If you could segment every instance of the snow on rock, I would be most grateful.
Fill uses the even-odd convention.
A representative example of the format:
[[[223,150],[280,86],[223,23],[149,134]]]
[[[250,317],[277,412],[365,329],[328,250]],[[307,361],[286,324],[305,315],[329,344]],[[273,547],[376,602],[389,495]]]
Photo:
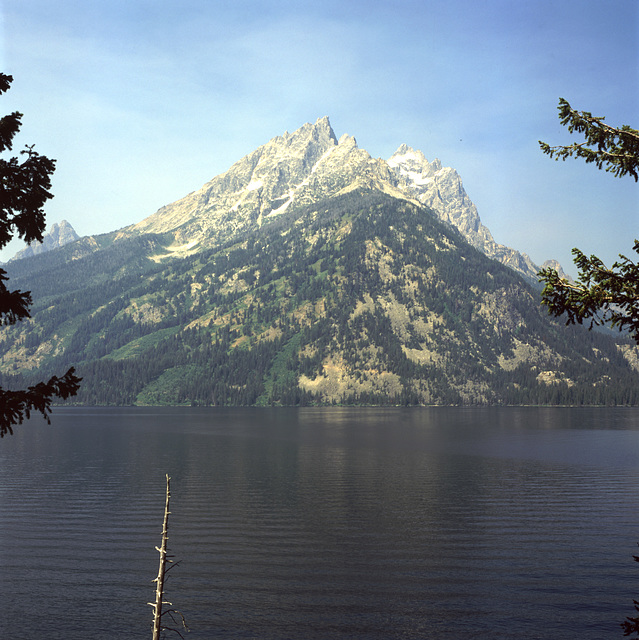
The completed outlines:
[[[347,193],[359,188],[379,190],[394,197],[421,203],[433,210],[443,221],[459,230],[476,248],[506,264],[513,265],[529,278],[534,278],[537,270],[527,257],[511,249],[496,244],[487,228],[482,225],[476,208],[466,193],[459,175],[452,167],[443,167],[438,159],[429,162],[422,152],[403,143],[388,161],[372,158],[368,152],[359,148],[354,137],[344,133],[338,140],[326,116],[312,124],[307,123],[292,133],[287,132],[274,138],[234,164],[224,173],[215,177],[198,190],[175,202],[162,208],[141,222],[126,229],[122,233],[172,233],[179,247],[195,241],[203,245],[221,242],[232,234],[257,228],[273,217],[289,212],[296,206],[305,206],[336,195]]]

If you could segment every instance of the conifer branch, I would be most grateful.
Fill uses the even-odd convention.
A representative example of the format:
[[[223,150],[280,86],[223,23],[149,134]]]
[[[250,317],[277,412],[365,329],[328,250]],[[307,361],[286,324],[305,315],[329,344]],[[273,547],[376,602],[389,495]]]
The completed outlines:
[[[612,173],[617,177],[629,175],[639,182],[639,131],[625,125],[618,128],[607,124],[604,117],[593,116],[590,112],[574,110],[565,99],[560,98],[558,109],[561,124],[568,127],[568,132],[584,134],[585,142],[552,146],[547,143],[538,141],[542,152],[557,160],[575,156],[583,158],[586,163],[594,163],[599,168]]]

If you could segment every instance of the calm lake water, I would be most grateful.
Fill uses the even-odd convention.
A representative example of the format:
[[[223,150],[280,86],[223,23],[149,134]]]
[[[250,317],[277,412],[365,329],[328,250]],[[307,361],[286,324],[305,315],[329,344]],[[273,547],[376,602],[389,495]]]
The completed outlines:
[[[180,563],[170,574],[166,596],[188,619],[191,639],[500,639],[596,640],[621,637],[620,621],[633,613],[632,598],[639,599],[639,565],[632,560],[639,537],[639,409],[496,408],[358,409],[91,409],[67,408],[55,410],[52,427],[36,418],[0,442],[0,637],[13,640],[151,638],[151,607],[164,504],[165,472],[172,476],[170,548]]]

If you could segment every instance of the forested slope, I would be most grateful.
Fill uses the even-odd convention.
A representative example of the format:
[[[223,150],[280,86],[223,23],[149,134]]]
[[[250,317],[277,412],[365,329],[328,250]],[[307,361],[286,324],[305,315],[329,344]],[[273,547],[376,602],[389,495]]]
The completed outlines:
[[[639,379],[610,337],[553,322],[539,305],[539,294],[511,270],[480,253],[424,207],[370,190],[357,190],[304,208],[292,209],[254,231],[185,257],[166,257],[170,236],[152,235],[117,239],[114,233],[13,264],[9,275],[16,286],[34,292],[33,321],[2,329],[3,384],[21,384],[21,378],[74,365],[84,380],[78,401],[90,404],[286,404],[333,403],[402,404],[501,403],[636,404]]]

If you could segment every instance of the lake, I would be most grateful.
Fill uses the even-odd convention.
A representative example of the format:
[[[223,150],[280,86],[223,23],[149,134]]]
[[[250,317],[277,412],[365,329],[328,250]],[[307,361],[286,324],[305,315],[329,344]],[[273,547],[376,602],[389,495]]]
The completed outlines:
[[[154,587],[164,505],[165,473],[171,476],[170,550],[181,563],[170,572],[165,596],[187,617],[191,639],[528,639],[543,640],[621,638],[620,622],[633,613],[632,598],[639,599],[639,564],[631,560],[639,541],[639,409],[567,408],[278,408],[274,409],[180,408],[57,408],[51,426],[36,417],[0,441],[0,637],[15,640],[150,638]]]

